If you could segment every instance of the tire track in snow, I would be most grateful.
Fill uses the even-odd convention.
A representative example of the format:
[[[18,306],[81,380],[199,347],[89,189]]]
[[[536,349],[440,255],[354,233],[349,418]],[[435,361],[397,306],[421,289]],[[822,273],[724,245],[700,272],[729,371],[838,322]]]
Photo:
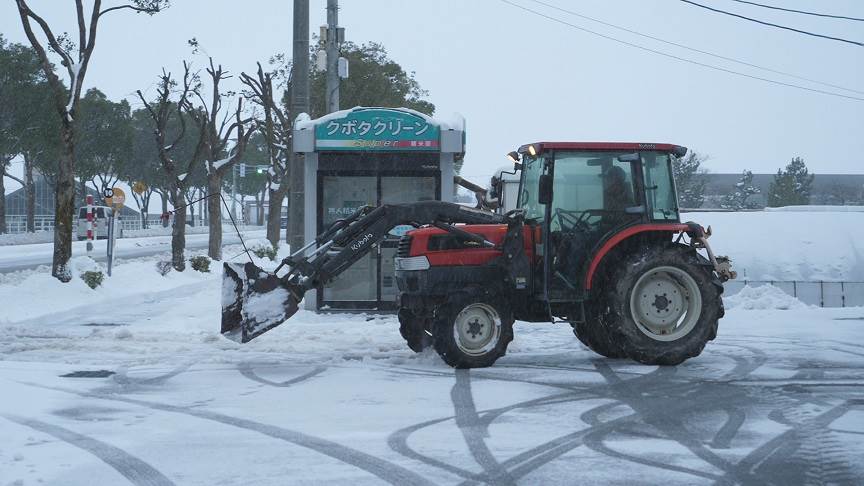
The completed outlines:
[[[128,377],[128,369],[124,368],[118,369],[116,373],[110,378],[114,382],[114,386],[107,389],[115,393],[121,392],[126,393],[143,386],[161,385],[173,378],[189,370],[193,363],[184,363],[167,372],[157,376],[148,378]]]
[[[489,437],[488,427],[489,423],[481,420],[474,402],[471,386],[471,377],[470,370],[459,369],[454,372],[456,380],[451,391],[451,399],[453,403],[455,415],[455,423],[461,432],[469,450],[477,463],[482,467],[489,482],[505,485],[515,484],[515,479],[511,477],[507,469],[502,467],[485,442],[485,438]]]
[[[638,412],[630,415],[561,436],[510,458],[501,463],[514,479],[521,478],[566,453],[584,444],[584,436],[595,430],[603,430],[612,432],[617,425],[631,422],[640,418]],[[487,427],[498,416],[510,410],[554,403],[563,403],[595,398],[611,398],[605,393],[615,385],[606,383],[586,386],[534,381],[512,377],[503,377],[484,372],[482,375],[475,373],[475,378],[495,381],[516,382],[567,390],[567,392],[531,400],[493,410],[485,411],[482,416]],[[461,484],[469,484],[479,481],[495,484],[495,479],[487,474],[478,475],[418,453],[407,446],[407,439],[410,434],[427,426],[440,423],[452,418],[448,417],[422,423],[397,431],[387,441],[393,449],[410,457],[431,465],[436,466],[459,475],[467,479]],[[659,368],[647,374],[638,374],[634,381],[647,381],[655,392],[664,389],[672,390],[688,386],[686,382],[668,382],[657,384],[652,383],[658,374],[664,375],[669,373],[667,368]],[[588,412],[612,406],[622,405],[620,401],[597,406]],[[441,376],[450,376],[453,372],[447,373],[441,372]],[[679,404],[677,409],[686,405]],[[595,366],[594,373],[599,372]],[[574,397],[567,400],[567,396]]]
[[[469,480],[480,481],[484,479],[484,475],[480,473],[475,473],[459,467],[419,453],[406,444],[409,436],[422,429],[456,419],[454,415],[431,420],[409,426],[393,432],[387,439],[389,447],[396,452],[404,456],[457,475]],[[556,403],[573,402],[593,398],[587,397],[565,399],[564,397],[572,397],[573,394],[568,392],[529,400],[486,411],[482,415],[481,420],[488,425],[495,418],[509,411]]]
[[[583,437],[595,429],[611,429],[619,423],[625,423],[639,418],[638,413],[627,416],[561,436],[510,458],[501,463],[514,479],[521,478],[573,449],[583,445]],[[566,392],[539,398],[483,412],[481,419],[486,428],[497,417],[511,410],[546,405],[553,403],[564,403],[597,398],[604,398],[602,391],[609,389],[612,385],[606,384],[587,386],[532,381],[518,378],[497,376],[486,373],[479,375],[475,373],[475,378],[497,381],[526,383],[538,386],[544,386],[567,390]],[[467,480],[460,484],[471,484],[480,481],[496,484],[496,478],[485,474],[479,475],[420,454],[407,446],[407,439],[410,434],[425,427],[443,422],[456,417],[445,417],[409,427],[396,432],[387,439],[391,448],[407,456],[460,475]],[[639,374],[637,379],[648,379],[663,370],[661,368],[646,374]],[[682,387],[681,383],[675,382],[655,389]],[[597,406],[595,410],[605,408],[610,405],[617,406],[620,402]],[[452,373],[445,373],[449,377]]]
[[[172,486],[175,484],[163,474],[146,462],[116,447],[67,429],[40,421],[14,415],[2,415],[6,419],[35,430],[52,436],[64,442],[88,452],[108,465],[136,486]]]
[[[623,453],[616,451],[605,445],[603,439],[607,436],[609,432],[605,430],[600,430],[589,434],[584,439],[584,444],[589,448],[601,454],[614,458],[659,469],[687,474],[707,479],[719,479],[720,475],[705,472],[690,468],[665,463]],[[623,428],[619,427],[614,430],[620,433]]]
[[[843,415],[855,405],[862,406],[864,401],[854,400],[849,400],[835,406],[802,424],[777,436],[751,452],[737,463],[733,471],[728,471],[726,475],[713,484],[720,485],[729,485],[737,483],[734,474],[749,473],[759,470],[764,470],[771,475],[764,478],[765,483],[783,485],[800,483],[803,478],[798,473],[797,468],[791,467],[790,459],[801,446],[802,442],[808,438],[802,434],[802,429],[822,429]],[[834,475],[843,474],[849,471],[835,471]]]
[[[312,370],[302,375],[282,382],[278,382],[260,377],[255,371],[253,363],[247,362],[241,362],[238,366],[239,372],[247,379],[263,384],[276,387],[287,387],[307,380],[327,370],[327,367],[323,366],[317,366]]]
[[[85,392],[57,387],[44,386],[40,384],[21,382],[30,386],[73,394],[81,397],[121,402],[136,405],[150,409],[180,414],[220,423],[258,433],[312,450],[368,472],[391,484],[398,485],[416,485],[431,486],[435,484],[412,471],[401,466],[352,448],[321,438],[276,426],[205,410],[129,398],[110,393]]]
[[[706,396],[700,392],[700,388],[704,388],[704,384],[697,383],[695,389],[690,392],[690,396],[663,396],[653,390],[651,394],[640,393],[632,384],[639,379],[623,380],[603,361],[596,361],[597,368],[610,384],[616,384],[617,398],[636,412],[644,422],[661,432],[665,437],[678,443],[690,451],[694,456],[727,473],[735,472],[735,480],[744,483],[757,481],[750,471],[743,471],[735,468],[735,464],[711,451],[692,434],[683,424],[683,418],[689,412],[702,411],[706,410]],[[692,405],[686,406],[674,414],[664,413],[682,402],[692,402]],[[674,374],[677,368],[664,368],[659,370],[668,370],[666,374]],[[673,470],[671,465],[660,465],[662,469]],[[687,400],[693,397],[697,399]]]

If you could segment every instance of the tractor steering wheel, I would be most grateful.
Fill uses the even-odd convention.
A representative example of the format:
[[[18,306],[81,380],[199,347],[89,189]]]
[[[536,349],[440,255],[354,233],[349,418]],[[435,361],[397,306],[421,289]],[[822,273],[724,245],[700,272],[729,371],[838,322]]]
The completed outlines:
[[[560,226],[562,230],[576,230],[585,232],[591,230],[594,225],[588,222],[588,219],[594,216],[602,216],[608,211],[597,209],[591,209],[580,211],[567,210],[562,208],[555,208],[555,216],[558,220]]]

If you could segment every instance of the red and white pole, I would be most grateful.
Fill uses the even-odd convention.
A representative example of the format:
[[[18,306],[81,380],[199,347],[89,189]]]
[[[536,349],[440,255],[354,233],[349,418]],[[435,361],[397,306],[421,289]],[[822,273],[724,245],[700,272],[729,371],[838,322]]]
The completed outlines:
[[[87,207],[86,211],[87,229],[87,242],[86,247],[87,255],[92,257],[93,243],[95,235],[95,222],[93,202],[95,198],[91,195],[87,195],[86,198]]]

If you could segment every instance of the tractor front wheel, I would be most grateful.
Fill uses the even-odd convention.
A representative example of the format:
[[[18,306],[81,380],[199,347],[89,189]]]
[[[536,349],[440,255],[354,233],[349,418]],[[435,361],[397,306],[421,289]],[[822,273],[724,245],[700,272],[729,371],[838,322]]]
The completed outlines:
[[[505,355],[507,346],[513,338],[513,326],[514,320],[512,312],[506,304],[495,299],[473,297],[468,294],[452,294],[447,303],[441,306],[436,313],[432,334],[434,348],[445,362],[455,368],[474,368],[491,366],[499,357]]]
[[[411,311],[407,309],[400,309],[398,312],[398,318],[400,325],[400,333],[405,340],[409,348],[415,352],[419,353],[432,345],[432,338],[429,329],[431,325],[431,320],[427,318],[421,318],[417,316]]]
[[[603,293],[600,318],[613,343],[626,356],[641,363],[655,365],[675,365],[700,354],[707,342],[716,338],[719,318],[723,316],[722,286],[708,262],[690,247],[675,245],[647,249],[624,260],[615,268]]]

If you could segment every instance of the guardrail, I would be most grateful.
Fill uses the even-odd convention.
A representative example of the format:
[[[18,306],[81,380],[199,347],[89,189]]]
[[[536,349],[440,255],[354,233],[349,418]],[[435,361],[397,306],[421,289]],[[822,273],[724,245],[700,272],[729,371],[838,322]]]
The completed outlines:
[[[18,234],[26,232],[26,217],[22,216],[12,216],[6,215],[7,234]],[[53,216],[38,216],[34,218],[35,232],[48,231],[53,231],[54,227],[54,220]],[[141,230],[143,225],[140,217],[130,217],[128,218],[121,218],[119,222],[123,230]],[[158,215],[156,216],[149,216],[147,220],[148,224],[148,228],[157,228],[162,227],[162,223]],[[194,224],[197,226],[207,226],[207,221],[196,216]],[[77,229],[78,222],[78,218],[73,218],[73,228]],[[224,218],[222,224],[230,224],[230,219]],[[187,220],[187,226],[192,221]]]
[[[864,306],[864,282],[856,281],[777,281],[755,280],[731,280],[724,284],[724,295],[734,295],[746,286],[752,286],[771,285],[806,304],[822,307],[845,307]]]
[[[26,232],[26,216],[12,216],[6,215],[7,232],[11,234],[24,233]],[[54,224],[53,217],[36,217],[34,220],[35,231],[48,231],[53,230]]]

